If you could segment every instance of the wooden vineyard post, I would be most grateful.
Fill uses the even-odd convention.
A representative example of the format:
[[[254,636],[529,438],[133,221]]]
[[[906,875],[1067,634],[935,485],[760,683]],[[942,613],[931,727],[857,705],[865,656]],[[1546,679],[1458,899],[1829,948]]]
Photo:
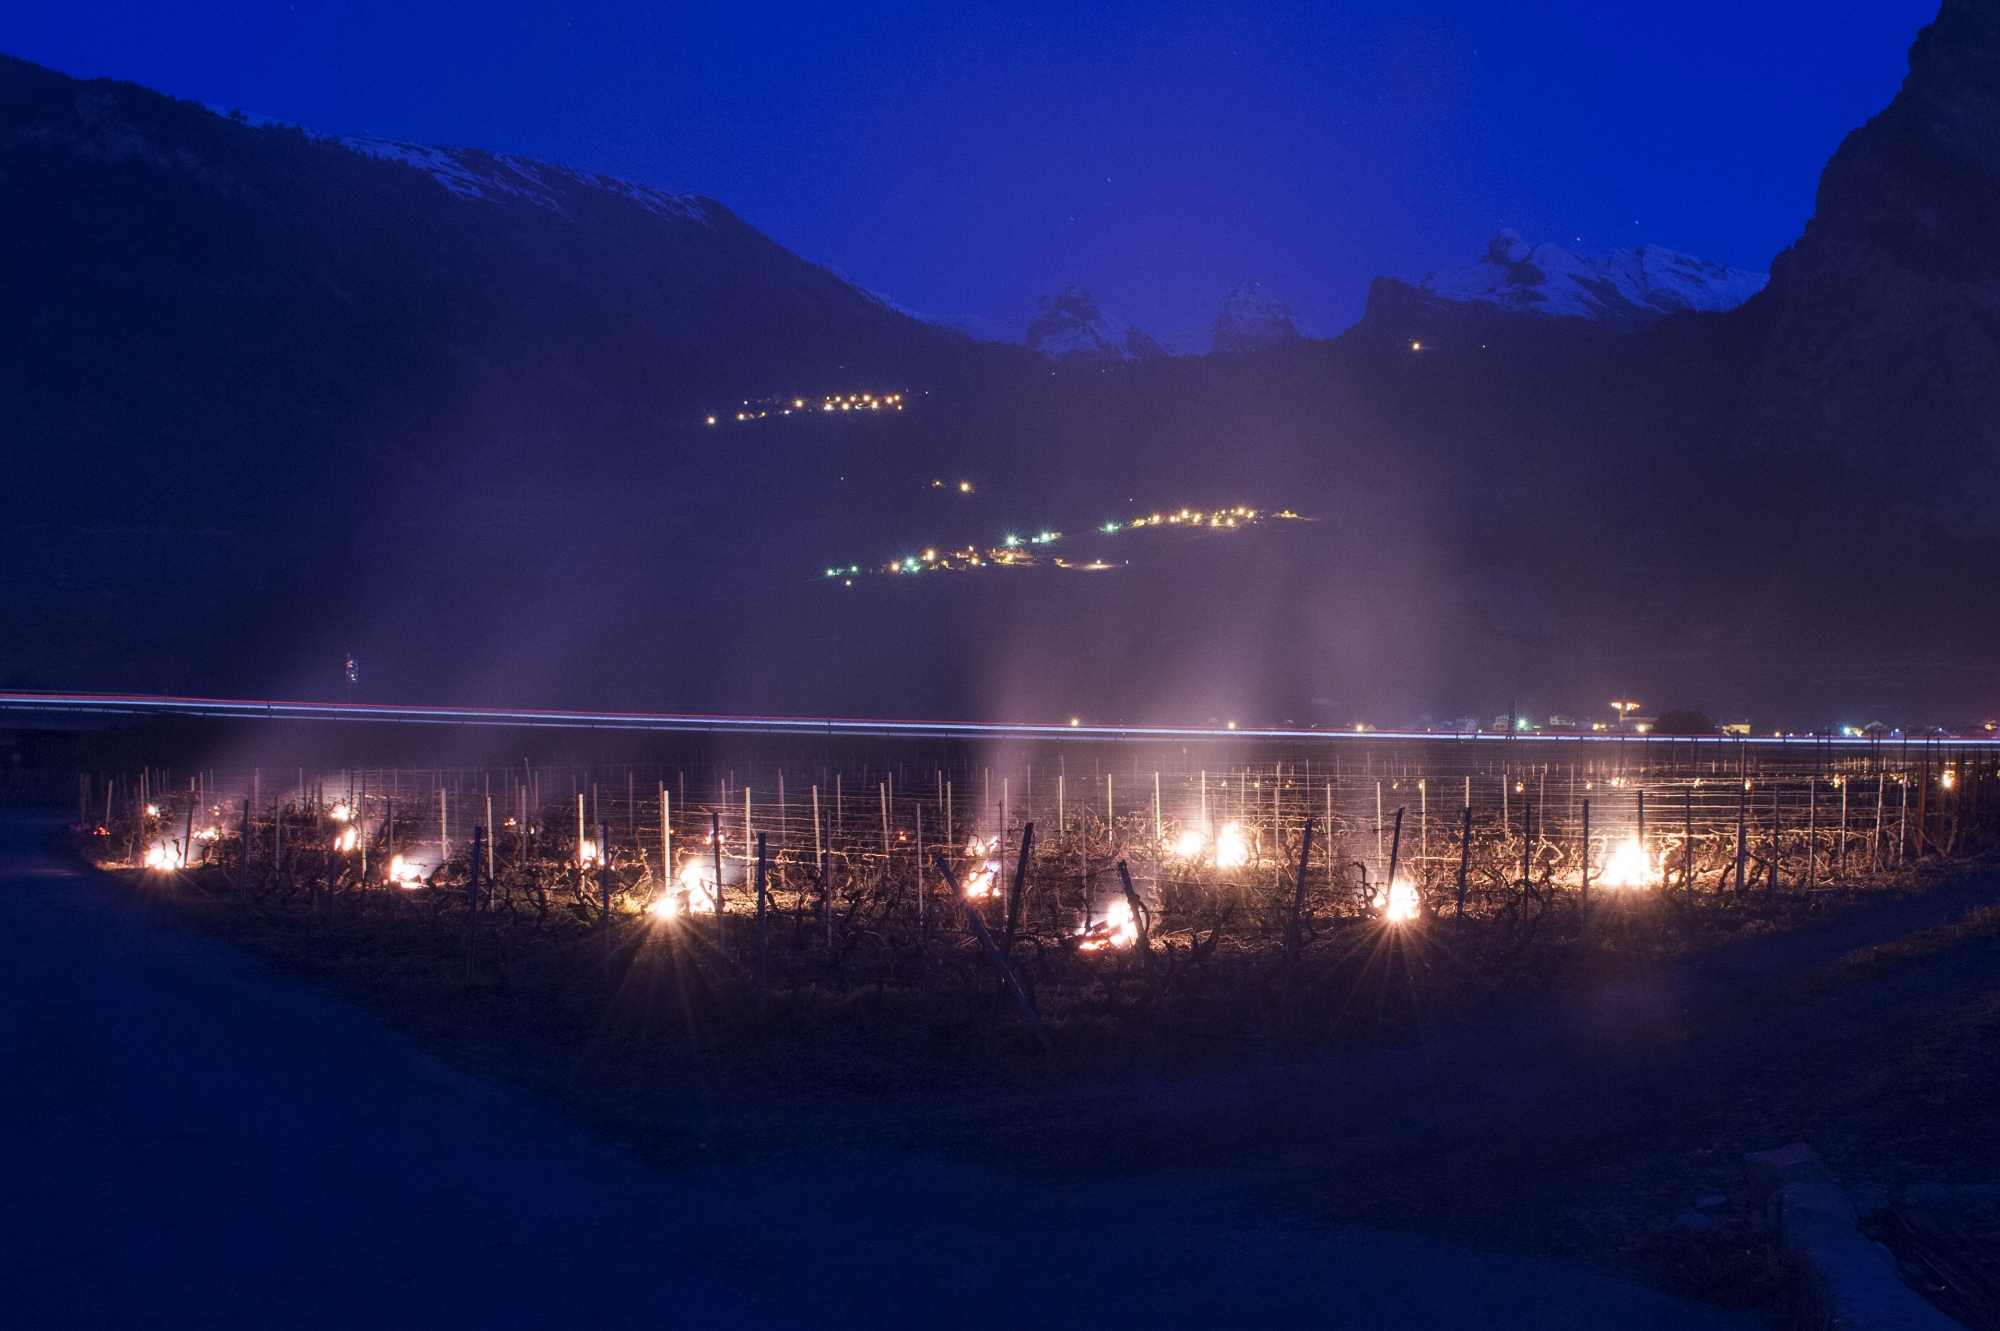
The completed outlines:
[[[1405,808],[1399,805],[1395,816],[1387,876],[1384,881],[1384,893],[1385,911],[1392,897],[1400,849],[1400,840]]]
[[[335,842],[329,840],[327,844],[325,876],[325,885],[326,917],[331,922],[335,908],[335,892],[339,881],[340,863]]]
[[[1126,861],[1121,859],[1116,863],[1127,904],[1133,915],[1137,945],[1144,960],[1149,982],[1157,991],[1159,980],[1157,959],[1151,951],[1146,910],[1132,884]]]
[[[1005,931],[1005,951],[1010,954],[1016,937],[1023,896],[1025,875],[1030,859],[1035,832],[1035,823],[1031,820],[1024,823],[1016,869],[1012,881],[1007,903]]]
[[[1778,786],[1774,780],[1772,794],[1773,823],[1770,868],[1768,882],[1768,899],[1775,901],[1780,889],[1782,843],[1781,838],[1781,813]]]
[[[1845,873],[1845,861],[1848,849],[1849,831],[1849,789],[1851,785],[1851,775],[1839,777],[1839,785],[1841,801],[1841,819],[1840,834],[1832,868],[1837,881],[1844,881]]]
[[[1809,778],[1809,817],[1807,847],[1807,865],[1806,892],[1809,897],[1816,888],[1817,850],[1816,837],[1817,800],[1816,778]]]
[[[601,899],[604,926],[605,958],[608,966],[612,956],[613,942],[612,894],[613,882],[610,862],[608,821],[600,821],[599,874]]]
[[[1918,812],[1915,824],[1914,858],[1921,860],[1929,849],[1928,823],[1929,807],[1929,790],[1931,783],[1931,763],[1928,754],[1921,767],[1918,788]]]
[[[711,808],[711,842],[713,854],[712,859],[714,879],[713,890],[713,902],[717,919],[717,944],[719,952],[726,950],[722,872],[722,842],[719,824],[719,812]]]
[[[1868,843],[1868,871],[1879,874],[1882,867],[1882,801],[1888,798],[1888,771],[1876,766],[1876,827],[1873,840]]]
[[[1590,846],[1590,800],[1586,797],[1581,803],[1581,818],[1582,844],[1580,858],[1580,905],[1587,909],[1589,902]]]
[[[1907,857],[1909,842],[1908,832],[1909,792],[1908,770],[1905,768],[1900,784],[1901,788],[1901,797],[1899,809],[1897,855],[1896,863],[1900,867]]]
[[[475,968],[476,924],[479,901],[479,879],[482,842],[486,829],[475,827],[467,891],[467,934],[466,977],[472,979]]]
[[[251,836],[251,800],[246,797],[244,801],[240,833],[240,850],[237,880],[237,894],[239,899],[247,897],[252,843]]]
[[[1313,819],[1308,815],[1304,820],[1301,848],[1293,904],[1288,925],[1286,951],[1288,967],[1294,961],[1301,945],[1301,918],[1307,887],[1307,873],[1313,826]],[[1120,872],[1124,873],[1124,863],[1120,861]],[[1127,893],[1131,891],[1128,880]]]
[[[1739,806],[1736,839],[1735,894],[1740,898],[1746,890],[1744,878],[1747,859],[1747,800],[1749,784],[1747,777],[1739,782]]]
[[[948,886],[985,953],[1014,999],[1024,1019],[1047,1055],[1053,1056],[1053,1046],[1033,1004],[1012,968],[993,940],[975,906],[968,900],[942,854],[934,857],[934,865]]]
[[[1533,810],[1534,805],[1532,800],[1524,800],[1523,825],[1523,908],[1525,912],[1527,900],[1532,891]]]
[[[828,863],[822,831],[822,819],[818,785],[811,786],[816,870],[821,888],[827,940],[831,946],[831,893],[827,875]]]
[[[1472,827],[1472,808],[1468,798],[1463,810],[1463,823],[1461,839],[1461,861],[1458,874],[1456,902],[1456,915],[1462,920],[1464,909],[1467,889],[1470,843]]]
[[[1156,848],[1163,846],[1162,808],[1160,780],[1160,775],[1157,770],[1154,774],[1154,843]]]
[[[758,955],[757,970],[758,991],[760,1007],[765,1003],[768,963],[766,834],[758,832],[757,839],[756,921]]]
[[[1695,895],[1694,862],[1694,839],[1692,833],[1693,789],[1691,785],[1685,793],[1684,859],[1683,887],[1691,902]]]

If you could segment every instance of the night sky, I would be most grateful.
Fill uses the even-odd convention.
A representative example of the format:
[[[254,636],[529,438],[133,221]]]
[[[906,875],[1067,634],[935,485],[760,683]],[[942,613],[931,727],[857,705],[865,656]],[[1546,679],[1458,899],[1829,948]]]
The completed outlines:
[[[1073,281],[1093,289],[1107,310],[1196,350],[1230,285],[1249,276],[1292,303],[1311,330],[1334,333],[1358,316],[1369,278],[1470,263],[1499,224],[1593,254],[1643,241],[1758,270],[1802,228],[1819,170],[1844,133],[1880,109],[1898,88],[1912,35],[1936,13],[1935,0],[1645,5],[1444,3],[896,6],[477,3],[200,2],[23,4],[0,9],[0,50],[79,76],[109,76],[322,129],[520,153],[718,198],[789,247],[913,308],[987,336],[1019,339],[1037,295]]]

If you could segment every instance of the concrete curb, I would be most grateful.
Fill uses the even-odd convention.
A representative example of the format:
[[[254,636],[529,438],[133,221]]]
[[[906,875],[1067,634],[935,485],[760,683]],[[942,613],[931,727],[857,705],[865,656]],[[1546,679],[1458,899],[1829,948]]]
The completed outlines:
[[[1843,1189],[1810,1146],[1798,1144],[1744,1156],[1753,1179],[1772,1188],[1768,1207],[1781,1250],[1796,1260],[1799,1272],[1794,1324],[1803,1331],[1963,1331],[1962,1327],[1902,1283],[1891,1254],[1860,1232],[1856,1211]]]

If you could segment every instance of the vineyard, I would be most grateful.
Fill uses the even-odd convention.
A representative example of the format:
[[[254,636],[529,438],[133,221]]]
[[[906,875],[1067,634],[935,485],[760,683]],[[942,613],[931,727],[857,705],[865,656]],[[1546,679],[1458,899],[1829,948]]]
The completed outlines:
[[[283,953],[340,958],[399,987],[496,1004],[513,1017],[757,1061],[837,1048],[857,1076],[980,1058],[1197,1060],[1367,1038],[1458,1002],[1657,958],[1746,931],[1770,930],[1966,869],[1994,843],[2000,769],[1982,747],[1659,742],[1394,742],[1205,768],[1194,755],[1055,746],[1003,764],[981,760],[538,767],[312,772],[162,773],[77,777],[80,823],[97,861]]]

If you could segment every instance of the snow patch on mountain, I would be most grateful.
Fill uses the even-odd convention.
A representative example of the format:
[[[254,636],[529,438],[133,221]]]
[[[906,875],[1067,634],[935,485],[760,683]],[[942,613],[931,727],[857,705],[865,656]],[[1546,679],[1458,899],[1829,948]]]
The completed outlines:
[[[590,174],[509,154],[491,154],[478,150],[346,136],[336,140],[347,149],[378,160],[402,162],[424,171],[453,193],[467,199],[517,198],[567,216],[559,194],[568,188],[592,188],[618,195],[659,216],[705,222],[706,216],[693,196],[676,194],[606,175]]]
[[[1514,312],[1587,319],[1606,324],[1638,326],[1678,311],[1723,311],[1741,304],[1768,284],[1768,274],[1735,269],[1655,246],[1616,251],[1607,258],[1580,256],[1548,242],[1530,248],[1517,231],[1507,227],[1494,237],[1480,262],[1450,272],[1433,272],[1411,281],[1411,285],[1444,301],[1486,304]]]
[[[211,112],[251,127],[296,130],[317,141],[332,141],[358,154],[378,160],[400,162],[426,172],[455,195],[470,200],[516,198],[567,216],[559,194],[569,188],[597,189],[616,195],[660,216],[706,222],[707,216],[694,196],[678,194],[607,175],[589,173],[513,155],[365,137],[324,134],[299,124],[205,103]]]
[[[1041,297],[1027,331],[1027,346],[1051,360],[1120,363],[1164,357],[1170,354],[1154,338],[1118,319],[1104,314],[1089,293],[1072,285],[1055,294]]]
[[[1256,283],[1244,280],[1232,291],[1217,318],[1211,337],[1211,348],[1217,352],[1243,352],[1300,340],[1309,335],[1298,326],[1291,307],[1264,294]]]

